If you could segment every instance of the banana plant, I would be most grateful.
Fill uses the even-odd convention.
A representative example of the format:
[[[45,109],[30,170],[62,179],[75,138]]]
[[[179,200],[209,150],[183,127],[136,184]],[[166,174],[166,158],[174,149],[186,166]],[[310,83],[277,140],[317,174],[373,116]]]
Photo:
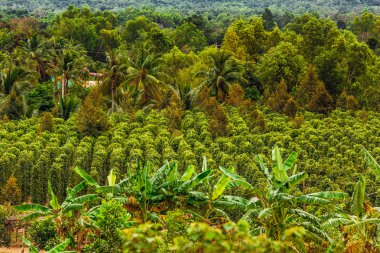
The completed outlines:
[[[144,167],[139,163],[135,173],[130,172],[126,178],[116,184],[116,178],[112,170],[108,178],[108,185],[104,186],[100,185],[83,170],[78,167],[75,170],[88,184],[93,186],[99,194],[107,194],[106,196],[122,201],[126,204],[131,204],[135,199],[141,212],[142,220],[145,222],[154,211],[160,211],[165,210],[172,206],[179,208],[186,207],[197,207],[207,204],[209,213],[213,210],[225,214],[222,210],[215,209],[214,206],[241,206],[248,203],[249,201],[236,196],[222,196],[225,189],[237,186],[251,187],[245,180],[233,172],[232,167],[226,168],[220,167],[222,175],[214,187],[211,186],[210,181],[213,170],[208,168],[205,157],[201,172],[197,174],[194,166],[189,166],[182,175],[178,170],[178,164],[166,162],[162,167],[154,171],[151,170],[151,166],[148,161]]]
[[[351,213],[347,213],[341,210],[323,224],[324,228],[329,229],[333,229],[340,228],[341,233],[337,236],[329,249],[330,253],[334,251],[338,248],[345,248],[345,245],[349,245],[349,250],[352,252],[358,252],[362,251],[369,252],[376,251],[375,243],[379,244],[377,237],[377,231],[380,227],[380,221],[379,217],[380,207],[372,207],[366,200],[366,179],[364,176],[360,176],[358,181],[355,186],[350,202],[351,208]],[[378,176],[380,176],[380,166],[374,157],[363,147],[362,149],[365,162],[374,172]]]
[[[75,253],[75,251],[64,251],[70,243],[71,240],[70,239],[66,239],[66,240],[49,250],[45,252],[48,253]],[[29,247],[29,252],[32,253],[37,253],[39,252],[37,248],[27,239],[24,237],[23,236],[22,240],[24,244],[28,247]]]
[[[351,206],[351,215],[340,210],[331,218],[326,221],[322,226],[326,230],[339,228],[341,232],[333,242],[328,251],[333,252],[338,248],[350,247],[345,249],[350,252],[376,252],[377,249],[375,244],[377,240],[377,233],[380,223],[380,219],[378,218],[379,208],[370,206],[365,200],[366,194],[365,192],[366,188],[366,177],[360,176],[358,181],[355,186],[350,202]]]
[[[367,165],[374,171],[377,176],[380,176],[380,166],[378,162],[376,160],[370,153],[370,152],[363,147],[362,150],[364,155],[364,159]]]
[[[118,183],[116,183],[116,177],[111,169],[110,175],[108,177],[108,186],[100,186],[96,181],[89,176],[85,171],[78,167],[75,170],[88,184],[94,187],[99,194],[107,194],[106,196],[114,198],[118,200],[123,201],[127,204],[135,199],[136,199],[142,215],[142,219],[144,222],[148,220],[149,212],[153,207],[158,206],[165,202],[170,202],[170,199],[181,194],[183,195],[201,183],[205,178],[211,174],[211,170],[207,170],[193,177],[194,171],[194,167],[190,166],[180,178],[179,177],[177,169],[177,163],[170,164],[167,162],[159,169],[152,173],[151,169],[151,165],[148,161],[144,167],[139,162],[135,173],[129,173],[129,175]],[[172,185],[176,185],[176,191],[171,194],[168,190]]]
[[[56,196],[54,193],[50,182],[48,182],[48,191],[51,197],[50,203],[50,207],[45,206],[38,204],[23,204],[16,207],[16,210],[23,212],[29,212],[29,214],[22,219],[26,221],[37,218],[43,216],[50,216],[55,217],[62,216],[71,217],[75,211],[81,211],[87,203],[97,200],[98,196],[95,194],[90,194],[84,195],[77,197],[77,196],[87,185],[86,181],[83,181],[77,185],[73,188],[67,188],[67,195],[65,199],[62,204],[59,204]]]
[[[297,172],[296,162],[298,155],[294,151],[284,162],[279,149],[276,145],[272,151],[272,159],[273,165],[271,169],[264,163],[263,155],[258,155],[256,159],[267,179],[268,186],[265,190],[254,189],[255,195],[259,200],[254,205],[250,205],[249,209],[243,218],[252,222],[254,226],[253,234],[265,234],[269,238],[274,238],[276,241],[282,238],[286,229],[297,227],[304,227],[309,235],[320,240],[330,240],[329,236],[321,228],[321,220],[317,217],[305,210],[298,208],[302,205],[308,204],[311,205],[324,205],[330,203],[331,200],[339,200],[344,199],[347,195],[342,192],[320,192],[305,194],[294,195],[294,189],[308,177],[306,172]]]

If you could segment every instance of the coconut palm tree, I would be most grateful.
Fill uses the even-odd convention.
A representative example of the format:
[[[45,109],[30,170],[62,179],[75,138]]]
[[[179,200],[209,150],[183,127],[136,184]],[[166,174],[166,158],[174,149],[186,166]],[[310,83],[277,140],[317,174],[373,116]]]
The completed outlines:
[[[60,79],[61,85],[61,96],[64,97],[68,92],[68,84],[70,80],[81,82],[83,81],[84,74],[87,72],[87,66],[89,65],[87,57],[85,55],[85,50],[80,46],[66,45],[56,50],[57,52],[54,63],[49,70],[50,74],[56,78],[56,81]]]
[[[107,64],[106,68],[101,71],[104,77],[102,88],[107,94],[111,93],[112,112],[114,112],[116,107],[116,101],[115,97],[119,86],[121,86],[125,80],[126,74],[128,68],[127,65],[128,59],[125,54],[118,50],[112,50],[106,54]]]
[[[235,83],[247,83],[246,79],[244,79],[242,74],[242,70],[239,64],[235,61],[233,57],[229,52],[219,49],[217,51],[209,53],[208,57],[210,64],[209,68],[205,71],[198,72],[197,75],[205,78],[205,79],[200,86],[206,87],[211,90],[211,95],[215,96],[220,102],[225,98],[229,91],[229,86]]]
[[[19,95],[23,90],[23,89],[29,85],[34,83],[35,79],[31,72],[21,67],[16,65],[9,54],[6,59],[1,63],[0,68],[0,85],[1,93],[7,96],[14,90]]]
[[[175,82],[171,84],[170,87],[174,93],[182,102],[184,106],[184,109],[187,110],[191,109],[199,93],[199,88],[201,87],[192,88],[191,85],[187,84],[183,85]]]
[[[40,83],[48,80],[47,70],[48,68],[48,62],[52,59],[53,51],[49,47],[47,42],[42,36],[35,34],[30,38],[26,41],[22,42],[16,53],[18,60],[26,63],[32,71],[38,73]]]
[[[143,90],[143,103],[150,99],[160,100],[160,91],[159,86],[163,86],[166,82],[165,81],[171,79],[168,75],[161,71],[160,64],[161,59],[150,53],[146,46],[143,46],[138,52],[136,56],[131,58],[130,65],[128,68],[128,73],[126,77],[126,84],[132,87],[137,90]]]

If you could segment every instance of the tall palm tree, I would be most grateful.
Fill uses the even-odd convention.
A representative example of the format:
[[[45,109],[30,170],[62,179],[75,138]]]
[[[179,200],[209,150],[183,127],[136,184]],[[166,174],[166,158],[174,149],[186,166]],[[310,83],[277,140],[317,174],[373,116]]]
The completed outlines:
[[[199,88],[201,87],[192,88],[192,86],[188,84],[183,85],[175,82],[170,85],[170,87],[174,93],[182,102],[185,108],[185,110],[190,110],[195,100],[199,93]]]
[[[150,99],[160,100],[160,91],[159,86],[165,84],[165,80],[170,79],[168,75],[161,71],[160,64],[161,59],[150,53],[146,46],[143,46],[138,52],[136,56],[131,59],[130,64],[126,78],[127,84],[133,87],[134,89],[143,91],[143,101],[146,101]]]
[[[19,66],[15,65],[14,61],[9,56],[0,64],[0,84],[1,92],[5,95],[9,95],[13,91],[19,93],[27,86],[35,81],[35,79],[31,72]]]
[[[50,71],[52,75],[56,77],[56,81],[60,79],[61,83],[61,92],[63,98],[68,92],[68,84],[70,80],[79,82],[83,81],[83,77],[85,72],[87,72],[85,67],[89,65],[87,57],[85,55],[85,50],[80,46],[67,45],[57,49],[57,53],[54,64],[51,66]]]
[[[107,64],[106,68],[102,69],[102,74],[104,75],[104,79],[102,87],[106,93],[111,93],[112,106],[112,112],[116,111],[115,110],[116,105],[115,97],[119,86],[123,84],[126,74],[128,68],[126,62],[127,64],[127,58],[125,54],[118,50],[112,50],[106,54]]]
[[[242,70],[240,65],[235,61],[233,57],[229,52],[219,49],[218,50],[209,54],[208,57],[210,61],[210,67],[205,71],[200,71],[197,75],[205,78],[205,79],[201,86],[209,88],[212,94],[220,101],[225,98],[229,91],[229,86],[235,83],[244,83],[248,82],[244,78],[242,74]]]
[[[21,61],[25,62],[26,64],[30,66],[31,70],[39,74],[39,81],[42,82],[48,79],[47,71],[48,67],[48,62],[51,60],[53,51],[49,49],[47,41],[42,37],[36,34],[30,38],[26,41],[22,42],[17,52],[17,58]]]

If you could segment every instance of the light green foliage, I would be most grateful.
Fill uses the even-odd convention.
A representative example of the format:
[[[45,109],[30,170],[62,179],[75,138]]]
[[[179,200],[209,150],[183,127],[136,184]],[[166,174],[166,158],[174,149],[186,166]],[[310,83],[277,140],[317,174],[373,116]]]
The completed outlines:
[[[116,12],[107,11],[114,5],[95,0],[88,3],[102,10],[70,6],[66,11],[43,18],[45,11],[58,3],[54,0],[32,13],[37,19],[17,10],[25,1],[9,4],[8,0],[0,3],[2,22],[0,45],[0,175],[1,203],[21,204],[16,210],[24,212],[23,221],[40,219],[31,229],[32,242],[24,239],[31,252],[44,248],[48,253],[63,252],[66,248],[80,252],[306,252],[367,252],[376,252],[379,244],[379,207],[378,181],[380,150],[380,104],[379,17],[368,11],[357,17],[336,15],[323,9],[319,11],[335,19],[324,19],[315,14],[296,16],[273,5],[267,10],[268,1],[189,1],[154,1],[151,6],[166,6],[159,9],[143,8],[151,0],[127,1],[135,7]],[[340,1],[339,10],[355,13],[353,1]],[[178,12],[166,9],[169,3],[180,7]],[[8,214],[0,210],[0,219],[3,225]],[[305,6],[311,12],[321,1]],[[6,235],[0,244],[8,244],[10,238]],[[32,9],[37,4],[38,0],[29,3]],[[118,9],[127,2],[120,0]]]
[[[0,144],[5,152],[0,160],[3,186],[14,170],[22,173],[16,173],[18,183],[22,191],[23,200],[27,199],[30,193],[36,202],[45,203],[44,197],[47,193],[47,180],[63,180],[55,187],[57,195],[62,200],[62,190],[79,182],[79,178],[73,173],[72,168],[78,165],[88,173],[93,172],[105,179],[111,169],[110,164],[117,174],[124,175],[127,171],[126,162],[135,163],[137,159],[147,161],[149,156],[157,167],[166,160],[178,162],[181,170],[192,164],[196,166],[201,165],[203,155],[207,156],[211,167],[231,165],[251,183],[256,183],[264,177],[254,161],[254,155],[260,153],[269,155],[268,148],[276,144],[299,152],[299,167],[311,176],[306,181],[306,187],[316,187],[320,189],[341,190],[352,192],[351,183],[356,181],[358,175],[370,173],[364,165],[359,146],[364,145],[369,151],[374,151],[380,141],[372,134],[377,132],[376,126],[380,117],[375,113],[369,113],[365,122],[357,117],[344,112],[336,111],[330,116],[325,118],[309,113],[304,114],[305,119],[299,130],[287,123],[287,117],[277,114],[266,114],[269,132],[264,135],[249,131],[247,119],[235,109],[227,111],[231,133],[229,137],[211,138],[207,128],[207,118],[202,112],[187,111],[180,131],[184,134],[178,137],[167,135],[168,127],[155,112],[143,120],[146,130],[140,129],[141,124],[132,123],[123,131],[124,141],[116,137],[120,134],[114,130],[126,128],[123,122],[117,123],[102,137],[87,137],[80,139],[72,122],[57,122],[52,133],[47,133],[40,137],[35,138],[36,120],[5,123],[0,131],[2,138]],[[19,140],[20,152],[9,143]],[[367,189],[375,189],[374,181],[367,181]],[[370,199],[376,204],[380,203],[375,194]],[[72,136],[81,140],[66,139],[66,136]],[[380,153],[376,152],[372,155],[378,160]],[[58,143],[52,140],[57,137],[63,141]],[[57,170],[61,170],[64,176],[58,176]],[[345,166],[346,174],[338,168]],[[125,151],[121,148],[110,148],[125,146]],[[114,133],[113,138],[108,133]],[[353,160],[359,161],[354,165]],[[148,150],[155,151],[150,154]]]
[[[124,241],[123,249],[124,247],[124,253],[141,252],[150,252],[154,253],[165,252],[167,248],[162,237],[164,236],[162,231],[163,227],[159,224],[152,224],[146,223],[140,225],[137,227],[123,230],[122,237]]]
[[[39,221],[35,221],[30,228],[28,232],[29,236],[28,236],[40,250],[46,250],[50,248],[59,242],[58,236],[56,231],[56,227],[54,226],[54,222],[50,219],[45,219],[47,220]]]
[[[297,48],[290,43],[286,42],[281,42],[275,47],[269,50],[266,55],[264,55],[262,60],[258,67],[258,76],[261,82],[265,84],[267,89],[270,91],[276,90],[278,83],[283,79],[287,84],[289,90],[292,90],[299,80],[298,78],[303,75],[306,69],[306,63],[303,57],[299,53]]]
[[[88,235],[88,237],[92,239],[92,242],[84,248],[84,252],[121,252],[121,246],[122,242],[119,236],[119,230],[124,229],[129,226],[128,221],[130,219],[131,215],[124,209],[122,204],[116,201],[111,200],[109,201],[103,202],[97,210],[91,214],[91,218],[95,227],[99,234],[95,233],[94,235]]]

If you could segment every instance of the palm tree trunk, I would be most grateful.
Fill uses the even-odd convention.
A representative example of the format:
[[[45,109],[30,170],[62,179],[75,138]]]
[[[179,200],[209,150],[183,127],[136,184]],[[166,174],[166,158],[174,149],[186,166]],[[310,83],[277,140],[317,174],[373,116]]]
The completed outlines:
[[[62,94],[62,99],[65,95],[65,79],[64,74],[62,78],[61,88]]]
[[[115,99],[114,101],[115,97],[114,99],[115,95],[115,80],[112,81],[111,89],[111,93],[112,107],[112,112],[115,112]]]

